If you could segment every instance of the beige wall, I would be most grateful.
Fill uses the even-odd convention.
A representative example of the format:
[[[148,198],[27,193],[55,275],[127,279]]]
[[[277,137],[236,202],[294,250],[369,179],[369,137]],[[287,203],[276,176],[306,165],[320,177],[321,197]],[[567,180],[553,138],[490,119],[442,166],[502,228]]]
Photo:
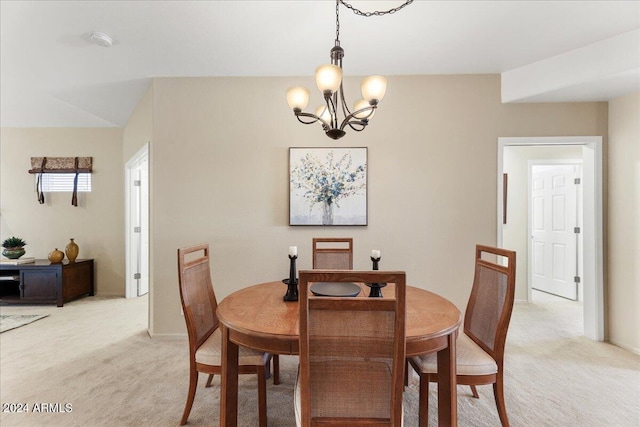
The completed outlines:
[[[123,130],[123,161],[125,164],[129,160],[147,143],[151,141],[153,132],[153,119],[152,110],[153,90],[151,85],[136,107]]]
[[[614,100],[609,103],[609,168],[608,179],[609,208],[608,215],[608,274],[609,338],[611,342],[640,354],[640,164],[640,91]]]
[[[154,80],[153,103],[152,235],[154,312],[152,322],[154,334],[184,334],[177,284],[176,248],[199,242],[211,243],[213,279],[218,299],[249,284],[286,278],[288,271],[287,246],[299,246],[299,268],[310,268],[311,239],[315,236],[354,236],[354,268],[370,269],[369,252],[373,247],[382,251],[381,269],[406,269],[409,283],[437,292],[465,308],[473,273],[473,252],[475,243],[496,244],[497,137],[542,136],[607,135],[607,103],[501,104],[499,76],[490,75],[390,77],[388,92],[369,128],[361,133],[350,132],[338,143],[325,137],[319,126],[299,125],[287,107],[284,94],[287,87],[299,83],[314,88],[313,78],[160,78]],[[288,147],[369,147],[369,225],[365,227],[288,227]],[[347,99],[355,99],[359,78],[346,78]],[[525,263],[519,254],[518,265]],[[319,104],[319,97],[310,103]]]
[[[73,236],[80,249],[79,258],[95,258],[95,276],[97,293],[103,295],[124,295],[124,244],[122,130],[114,128],[69,129],[63,128],[35,128],[31,129],[1,128],[0,133],[0,235],[2,239],[14,235],[21,237],[28,243],[26,256],[44,258],[56,247],[62,250]],[[79,193],[77,207],[71,206],[71,193],[46,193],[46,204],[40,205],[36,200],[34,175],[28,174],[31,156],[93,156],[92,192],[87,194]]]
[[[45,257],[55,247],[63,248],[71,237],[76,237],[83,257],[96,258],[96,287],[100,294],[124,295],[124,164],[146,141],[151,141],[152,298],[150,327],[157,334],[184,334],[184,322],[179,309],[175,248],[204,240],[212,244],[214,282],[219,299],[250,283],[281,279],[288,274],[286,252],[288,245],[300,246],[299,268],[309,268],[312,236],[354,236],[356,269],[369,269],[368,253],[374,247],[383,252],[382,268],[407,270],[411,283],[439,292],[464,308],[470,287],[474,243],[495,244],[497,137],[506,136],[610,135],[605,147],[605,199],[607,211],[608,331],[612,342],[640,353],[639,313],[640,301],[640,225],[638,221],[640,198],[640,94],[634,94],[605,103],[537,104],[500,104],[498,76],[390,77],[388,93],[370,127],[362,133],[350,133],[338,143],[325,138],[318,126],[298,125],[285,103],[284,90],[294,82],[314,86],[311,78],[198,78],[156,79],[124,129],[1,128],[0,137],[0,238],[18,234],[29,242],[27,256]],[[369,227],[289,227],[287,223],[288,192],[287,155],[289,146],[364,146],[369,148]],[[69,194],[49,194],[43,207],[36,202],[33,176],[27,173],[30,156],[94,156],[93,193],[80,196],[80,207],[71,207]],[[357,78],[346,78],[346,89],[357,89]],[[519,252],[518,265],[522,274],[525,255]],[[356,99],[352,90],[347,96]]]
[[[528,221],[528,165],[530,160],[571,159],[582,159],[582,146],[563,146],[559,147],[537,146],[505,146],[503,160],[504,172],[508,174],[508,183],[507,224],[503,226],[503,247],[508,249],[515,250],[518,255],[518,261],[516,273],[516,301],[528,301]]]

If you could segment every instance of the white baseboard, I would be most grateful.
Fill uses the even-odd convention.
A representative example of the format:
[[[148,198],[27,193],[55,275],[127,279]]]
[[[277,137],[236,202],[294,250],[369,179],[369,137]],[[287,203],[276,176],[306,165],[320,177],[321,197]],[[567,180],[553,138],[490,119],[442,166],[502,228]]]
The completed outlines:
[[[150,337],[154,339],[170,341],[177,341],[188,340],[188,336],[187,333],[179,334],[154,334],[150,332],[152,331],[148,331]]]
[[[104,292],[96,290],[95,291],[95,296],[117,297],[125,298],[125,296],[123,293],[119,292]]]
[[[610,340],[610,343],[638,355],[640,355],[640,348],[628,346],[619,342],[615,340]]]

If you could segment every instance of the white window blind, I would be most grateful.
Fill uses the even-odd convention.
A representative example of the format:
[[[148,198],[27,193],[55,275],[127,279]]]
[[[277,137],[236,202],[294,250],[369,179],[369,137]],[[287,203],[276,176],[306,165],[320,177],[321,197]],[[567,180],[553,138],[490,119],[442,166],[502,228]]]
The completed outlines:
[[[45,173],[41,175],[42,177],[42,192],[73,192],[75,173]],[[78,173],[78,179],[77,192],[91,192],[91,173]]]

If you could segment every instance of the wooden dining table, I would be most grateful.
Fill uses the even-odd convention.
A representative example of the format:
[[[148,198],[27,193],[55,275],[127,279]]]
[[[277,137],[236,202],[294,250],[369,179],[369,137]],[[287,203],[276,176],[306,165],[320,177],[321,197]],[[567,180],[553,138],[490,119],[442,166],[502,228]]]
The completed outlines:
[[[280,280],[255,285],[236,291],[228,296],[218,305],[217,316],[221,325],[222,337],[222,370],[220,404],[220,426],[237,427],[238,401],[238,345],[274,354],[297,355],[299,351],[299,304],[295,302],[284,302],[283,297],[287,288]],[[457,426],[456,360],[455,344],[462,317],[456,306],[446,299],[434,293],[415,287],[407,286],[406,295],[406,357],[421,355],[437,351],[438,373],[438,418],[440,426]],[[357,297],[366,297],[370,289],[364,284],[360,284],[362,290]],[[383,294],[393,295],[392,283],[383,289]]]

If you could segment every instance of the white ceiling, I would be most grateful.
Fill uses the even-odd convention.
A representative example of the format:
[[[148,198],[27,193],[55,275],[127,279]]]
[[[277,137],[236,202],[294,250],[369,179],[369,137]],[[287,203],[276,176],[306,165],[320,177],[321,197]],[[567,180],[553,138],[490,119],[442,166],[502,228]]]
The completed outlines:
[[[0,125],[7,127],[85,127],[124,126],[154,76],[311,76],[318,64],[326,62],[335,37],[335,4],[332,0],[248,1],[0,1]],[[640,1],[422,1],[418,0],[394,15],[365,18],[340,6],[340,40],[345,51],[344,68],[346,75],[397,75],[502,73],[504,102],[604,101],[640,89]],[[389,9],[403,3],[399,1],[353,1],[354,6],[366,11]],[[93,30],[108,33],[115,41],[110,49],[91,44],[89,36]]]

